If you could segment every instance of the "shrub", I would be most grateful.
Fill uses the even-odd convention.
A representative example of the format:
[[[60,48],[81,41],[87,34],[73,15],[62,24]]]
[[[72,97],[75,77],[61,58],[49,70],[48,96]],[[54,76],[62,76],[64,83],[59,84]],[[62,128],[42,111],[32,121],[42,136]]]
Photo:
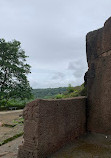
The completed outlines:
[[[55,98],[58,99],[62,99],[63,98],[63,94],[58,94],[58,96],[57,94]]]

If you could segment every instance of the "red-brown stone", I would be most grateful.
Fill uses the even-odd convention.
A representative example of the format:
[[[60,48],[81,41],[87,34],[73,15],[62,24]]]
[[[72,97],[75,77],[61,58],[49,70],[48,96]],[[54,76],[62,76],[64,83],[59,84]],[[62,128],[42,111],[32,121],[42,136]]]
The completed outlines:
[[[69,142],[73,141],[78,137],[86,132],[86,103],[86,98],[84,97],[79,97],[74,99],[54,100],[36,100],[28,104],[24,110],[24,116],[25,120],[24,129],[24,142],[23,146],[19,147],[18,158],[45,158],[52,153],[56,151]]]
[[[107,134],[111,134],[111,17],[105,23],[103,28],[99,29],[100,30],[93,31],[87,34],[86,39],[86,49],[88,65],[89,69],[85,76],[85,79],[87,87],[88,96],[87,103],[85,97],[76,98],[72,99],[56,100],[36,100],[30,103],[25,107],[24,112],[24,117],[25,121],[24,128],[24,144],[19,147],[18,158],[45,158],[52,153],[56,151],[69,142],[74,141],[76,137],[79,137],[87,131],[102,133]]]
[[[96,132],[108,134],[111,134],[111,18],[109,18],[105,23],[103,28],[100,29],[92,32],[88,33],[86,38],[87,40],[87,57],[89,69],[87,75],[87,80],[88,98],[88,119],[87,117],[88,123],[88,130],[92,132]]]

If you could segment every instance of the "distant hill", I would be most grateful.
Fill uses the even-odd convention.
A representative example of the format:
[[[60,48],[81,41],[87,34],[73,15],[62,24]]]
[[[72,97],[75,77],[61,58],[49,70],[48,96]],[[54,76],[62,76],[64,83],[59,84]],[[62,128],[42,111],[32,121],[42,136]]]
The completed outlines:
[[[34,97],[38,99],[38,98],[42,99],[46,99],[55,98],[56,95],[58,94],[62,94],[67,91],[67,87],[60,87],[58,88],[53,88],[39,89],[33,89],[32,92],[34,96]]]
[[[68,98],[72,98],[80,96],[87,96],[87,91],[85,86],[84,85],[83,83],[81,86],[72,87],[70,84],[68,88],[67,86],[67,91],[62,94],[57,94],[55,97],[55,99],[59,99]]]
[[[82,96],[86,95],[86,91],[84,87],[84,84],[83,84],[80,86],[72,87],[71,85],[68,87],[51,88],[41,89],[33,89],[32,92],[35,98],[40,99],[55,99],[68,98],[73,97]]]

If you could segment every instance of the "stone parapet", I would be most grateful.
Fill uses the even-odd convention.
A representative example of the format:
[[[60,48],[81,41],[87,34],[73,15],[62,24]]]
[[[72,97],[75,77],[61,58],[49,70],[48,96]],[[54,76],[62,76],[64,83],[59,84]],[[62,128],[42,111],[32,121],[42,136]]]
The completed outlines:
[[[24,128],[24,144],[19,147],[18,158],[45,158],[65,145],[69,142],[73,141],[78,137],[85,133],[86,133],[86,97],[79,97],[77,98],[72,99],[54,100],[36,100],[28,104],[27,105],[24,110],[24,117],[25,121]]]

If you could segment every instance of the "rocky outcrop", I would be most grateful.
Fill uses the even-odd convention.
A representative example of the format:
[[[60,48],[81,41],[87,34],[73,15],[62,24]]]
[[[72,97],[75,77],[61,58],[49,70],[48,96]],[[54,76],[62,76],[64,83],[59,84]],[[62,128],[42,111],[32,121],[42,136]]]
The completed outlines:
[[[105,23],[103,28],[100,29],[92,32],[88,33],[86,37],[86,49],[88,65],[89,69],[87,75],[87,81],[88,101],[88,130],[92,132],[96,132],[108,134],[111,134],[111,18],[109,18]]]

